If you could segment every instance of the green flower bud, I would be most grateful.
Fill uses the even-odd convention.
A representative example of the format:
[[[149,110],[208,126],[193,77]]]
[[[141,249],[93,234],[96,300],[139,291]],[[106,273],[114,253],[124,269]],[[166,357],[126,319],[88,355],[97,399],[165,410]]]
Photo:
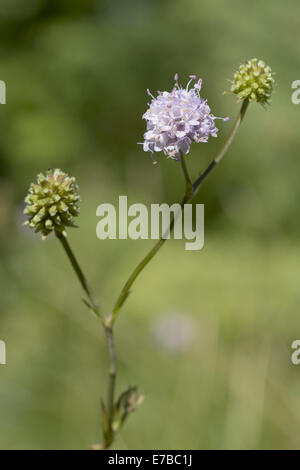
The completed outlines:
[[[65,232],[65,227],[75,227],[73,218],[79,214],[79,202],[80,198],[78,192],[78,187],[74,177],[70,177],[65,173],[59,169],[50,169],[44,174],[40,173],[37,177],[37,183],[32,183],[29,188],[28,194],[25,199],[26,206],[23,213],[30,217],[25,223],[36,232],[41,232],[43,240],[53,231],[63,233]]]
[[[247,99],[250,101],[256,101],[263,105],[268,104],[272,91],[274,82],[273,73],[270,67],[266,65],[264,61],[253,58],[244,64],[240,65],[239,69],[234,75],[234,77],[230,91],[238,96],[238,102]]]

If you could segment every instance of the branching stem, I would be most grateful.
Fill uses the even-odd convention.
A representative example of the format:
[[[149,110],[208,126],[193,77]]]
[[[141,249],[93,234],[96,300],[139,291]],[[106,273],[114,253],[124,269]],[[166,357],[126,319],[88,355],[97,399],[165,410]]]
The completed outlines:
[[[248,100],[244,100],[232,129],[224,145],[221,149],[216,158],[212,160],[208,166],[193,183],[189,175],[184,155],[181,155],[181,164],[186,183],[186,188],[184,197],[181,205],[182,209],[186,203],[190,202],[194,198],[198,191],[200,186],[210,173],[217,163],[219,163],[224,156],[231,144],[239,128],[247,110],[249,102]],[[113,324],[120,309],[129,295],[131,287],[139,275],[160,249],[167,239],[162,236],[155,244],[148,253],[136,267],[131,274],[125,284],[113,308],[111,318]],[[167,230],[170,234],[174,226],[175,218],[173,214]]]

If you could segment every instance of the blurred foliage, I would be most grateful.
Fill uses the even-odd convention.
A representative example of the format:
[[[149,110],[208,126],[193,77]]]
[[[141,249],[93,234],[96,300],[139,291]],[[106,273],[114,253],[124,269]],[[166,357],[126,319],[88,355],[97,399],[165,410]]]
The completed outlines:
[[[7,104],[0,107],[0,228],[1,255],[0,338],[6,340],[8,366],[0,366],[0,448],[84,448],[99,439],[100,395],[106,392],[106,352],[101,332],[80,302],[81,294],[67,262],[54,238],[44,243],[21,227],[23,198],[36,173],[57,166],[77,177],[83,198],[79,230],[73,230],[69,239],[108,310],[125,279],[151,242],[119,241],[100,242],[95,236],[96,206],[102,202],[117,202],[118,194],[128,194],[130,202],[178,201],[184,188],[179,165],[159,156],[160,165],[152,166],[150,157],[138,146],[146,125],[141,118],[147,103],[146,89],[170,89],[176,71],[182,83],[192,72],[203,78],[203,92],[215,115],[230,116],[230,123],[220,123],[219,138],[205,145],[193,145],[188,163],[195,178],[223,144],[238,109],[234,96],[222,95],[240,62],[255,56],[264,59],[276,73],[276,86],[271,106],[266,110],[253,104],[230,152],[203,187],[196,201],[205,203],[206,245],[200,253],[185,252],[181,243],[171,241],[140,278],[121,315],[117,333],[120,374],[119,390],[136,383],[148,393],[144,405],[129,419],[116,446],[123,448],[297,448],[300,417],[298,369],[290,363],[290,345],[299,333],[299,264],[297,258],[300,223],[298,218],[299,182],[299,107],[291,103],[291,82],[299,78],[299,47],[300,5],[297,1],[263,2],[172,0],[0,0],[0,78],[7,84]],[[154,323],[169,312],[181,312],[191,319],[196,336],[185,351],[170,353],[153,339]]]

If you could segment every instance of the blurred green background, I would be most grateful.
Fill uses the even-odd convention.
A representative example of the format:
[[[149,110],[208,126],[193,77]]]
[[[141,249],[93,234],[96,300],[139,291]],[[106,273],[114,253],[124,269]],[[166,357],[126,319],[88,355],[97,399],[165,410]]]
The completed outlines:
[[[158,155],[159,163],[155,167],[139,145],[146,125],[141,118],[147,106],[146,88],[163,90],[171,88],[175,71],[183,83],[191,72],[203,78],[202,94],[207,98],[215,115],[232,117],[229,123],[219,122],[219,137],[204,145],[194,145],[187,164],[195,178],[223,144],[238,110],[235,97],[222,94],[240,62],[252,57],[263,58],[276,73],[276,88],[268,111],[256,104],[251,105],[241,129],[228,155],[202,188],[196,202],[205,204],[205,246],[200,252],[185,252],[183,242],[170,241],[144,271],[120,314],[116,334],[119,363],[118,392],[135,383],[148,394],[144,405],[130,418],[114,445],[117,449],[300,448],[300,370],[290,362],[292,340],[300,338],[299,245],[300,224],[299,213],[299,127],[300,107],[291,103],[291,82],[300,78],[300,5],[298,0],[241,2],[237,0],[161,0],[0,0],[0,78],[7,84],[7,105],[0,105],[0,338],[7,343],[7,365],[0,365],[0,449],[41,449],[84,448],[100,440],[100,397],[106,394],[106,349],[101,328],[80,301],[82,294],[62,249],[52,236],[45,243],[22,227],[23,198],[36,173],[57,165],[78,178],[82,200],[79,230],[69,230],[69,239],[105,310],[109,311],[129,273],[151,245],[151,241],[101,241],[96,238],[96,207],[103,202],[117,203],[119,194],[128,194],[129,203],[174,202],[181,198],[184,188],[179,164]]]

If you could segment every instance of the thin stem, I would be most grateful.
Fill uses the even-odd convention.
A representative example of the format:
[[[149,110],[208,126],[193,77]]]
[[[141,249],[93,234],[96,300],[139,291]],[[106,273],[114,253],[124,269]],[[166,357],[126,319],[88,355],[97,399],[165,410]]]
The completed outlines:
[[[108,428],[105,442],[104,443],[106,449],[111,445],[114,437],[114,433],[112,428],[115,386],[117,370],[116,363],[116,355],[114,343],[113,326],[111,323],[109,318],[103,318],[99,309],[98,301],[94,297],[84,274],[71,248],[65,235],[59,232],[56,232],[56,236],[60,241],[80,282],[81,285],[89,300],[88,305],[97,316],[101,319],[104,326],[109,358],[109,369],[107,407]]]
[[[117,373],[116,356],[114,341],[113,326],[111,325],[105,327],[106,338],[107,342],[110,363],[109,368],[109,381],[108,386],[107,409],[108,421],[110,441],[111,442],[107,443],[109,446],[113,439],[113,431],[112,427],[113,413],[114,402],[116,377]]]
[[[241,124],[247,110],[249,104],[249,100],[244,100],[232,129],[224,145],[221,149],[216,157],[211,162],[203,173],[201,173],[199,177],[194,181],[193,185],[193,189],[194,195],[197,193],[201,184],[211,171],[217,163],[219,163],[226,153],[228,149],[233,141],[236,134]]]
[[[71,248],[65,235],[60,232],[56,232],[57,237],[61,243],[68,257],[81,285],[89,300],[89,302],[85,301],[85,302],[92,310],[97,316],[101,318],[101,314],[98,302],[92,293],[92,292],[85,276]]]
[[[182,154],[180,159],[183,172],[186,182],[186,188],[185,197],[188,198],[192,195],[193,191],[193,185],[189,174],[188,171],[185,158],[183,154]]]
[[[148,253],[137,266],[134,270],[125,284],[117,301],[113,309],[111,320],[114,322],[118,312],[127,298],[130,292],[130,289],[135,280],[141,272],[145,267],[151,260],[160,249],[167,240],[167,234],[171,233],[173,228],[176,216],[173,214],[169,225],[166,231],[159,239]],[[181,203],[181,208],[183,208],[184,204],[191,198],[193,190],[192,184],[185,161],[185,157],[181,154],[181,163],[186,182],[186,189],[184,197]]]
[[[248,100],[244,100],[233,127],[224,145],[216,157],[192,184],[188,172],[184,156],[181,156],[181,164],[186,182],[186,189],[184,197],[180,206],[183,208],[185,204],[191,201],[197,193],[201,184],[220,160],[222,159],[230,146],[239,128],[247,110],[249,102]],[[135,280],[164,244],[167,238],[163,235],[155,244],[133,271],[125,284],[113,308],[110,318],[111,324],[113,324],[120,309],[129,295],[131,286],[132,286]],[[171,233],[174,225],[175,217],[173,216],[166,232]]]
[[[134,270],[125,284],[116,302],[112,312],[112,322],[114,322],[118,312],[127,298],[130,292],[130,289],[135,280],[144,268],[159,250],[164,243],[165,243],[166,239],[160,238],[148,253],[137,266]],[[172,219],[169,228],[170,231],[174,222]]]

